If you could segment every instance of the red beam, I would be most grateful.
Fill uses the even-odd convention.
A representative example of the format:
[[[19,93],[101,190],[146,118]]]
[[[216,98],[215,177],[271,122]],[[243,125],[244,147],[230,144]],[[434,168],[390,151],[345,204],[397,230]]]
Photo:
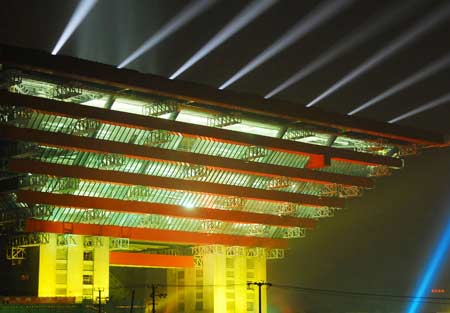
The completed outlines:
[[[275,248],[287,248],[288,241],[284,239],[280,239],[257,237],[216,234],[199,233],[182,231],[163,230],[147,228],[125,227],[105,225],[57,222],[28,219],[25,226],[25,232],[43,232],[63,234],[89,235],[90,236],[103,236],[121,238],[128,238],[132,240],[163,243],[172,243],[190,245],[207,245],[216,244],[236,246]]]
[[[11,140],[15,140],[33,142],[44,145],[65,149],[97,153],[108,153],[121,154],[131,158],[135,158],[144,160],[161,161],[188,163],[206,166],[221,170],[237,172],[246,174],[273,177],[281,176],[288,177],[293,180],[325,184],[333,183],[368,188],[373,188],[374,184],[371,178],[324,172],[307,169],[267,164],[207,155],[159,148],[97,139],[31,129],[21,128],[10,126],[0,126],[0,138]],[[312,161],[318,161],[318,165],[310,161],[308,167],[313,168],[325,166],[325,158],[313,159],[312,157]]]
[[[107,170],[102,170],[77,166],[72,166],[48,163],[33,160],[21,159],[12,159],[8,164],[9,170],[13,172],[42,174],[63,177],[69,177],[105,183],[128,185],[138,185],[171,190],[179,190],[225,196],[235,196],[249,199],[278,202],[289,202],[302,204],[312,206],[325,206],[342,208],[345,207],[345,200],[341,198],[331,197],[321,197],[310,195],[270,190],[259,189],[230,185],[163,177]]]
[[[35,71],[74,80],[78,80],[115,87],[121,89],[133,90],[147,94],[155,94],[206,104],[211,106],[244,112],[249,112],[271,117],[281,118],[288,122],[304,121],[353,132],[408,142],[427,145],[441,144],[445,143],[443,135],[407,127],[368,120],[356,117],[323,111],[317,108],[305,108],[302,104],[274,99],[265,99],[259,96],[242,94],[227,90],[218,90],[217,88],[179,80],[170,80],[164,77],[140,73],[134,70],[118,69],[114,66],[94,62],[61,55],[53,56],[47,52],[4,45],[0,45],[0,63],[6,64],[29,71]]]
[[[274,150],[287,153],[310,156],[316,158],[320,156],[324,156],[344,162],[354,163],[368,165],[382,165],[399,168],[403,165],[402,160],[395,158],[385,156],[329,147],[252,134],[233,131],[225,129],[204,126],[147,116],[128,113],[120,111],[109,110],[72,103],[24,95],[15,94],[6,92],[0,92],[0,103],[3,104],[25,106],[49,114],[74,118],[84,118],[95,119],[105,123],[134,128],[150,130],[157,129],[180,133],[184,136],[198,138],[208,138],[211,140],[240,145],[262,146]]]
[[[174,205],[126,200],[122,200],[63,194],[57,194],[25,190],[20,190],[17,194],[17,201],[26,203],[51,205],[64,207],[87,208],[95,208],[104,210],[128,213],[149,214],[155,214],[181,218],[187,218],[201,220],[206,219],[234,223],[262,224],[280,227],[299,227],[313,229],[316,223],[314,219],[299,218],[288,216],[282,216],[241,211],[236,211],[205,208],[198,207],[189,211],[185,207]]]
[[[193,256],[178,256],[172,255],[152,254],[142,253],[120,252],[110,252],[110,266],[144,267],[172,268],[194,268],[194,260]]]

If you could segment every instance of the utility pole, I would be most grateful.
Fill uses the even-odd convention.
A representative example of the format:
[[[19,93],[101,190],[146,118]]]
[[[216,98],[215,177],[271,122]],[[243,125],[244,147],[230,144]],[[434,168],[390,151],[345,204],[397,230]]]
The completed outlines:
[[[98,289],[98,294],[99,292],[98,299],[98,313],[101,313],[101,294],[102,290],[100,289]]]
[[[135,289],[132,290],[131,298],[130,313],[133,313],[134,302],[135,296]]]
[[[262,298],[261,291],[262,286],[272,286],[272,284],[271,283],[260,281],[262,282],[247,282],[247,286],[251,286],[254,285],[258,286],[258,292],[259,296],[258,299],[259,309],[259,313],[262,313],[262,308],[261,301],[262,303],[261,298]]]
[[[156,313],[156,297],[161,298],[165,297],[168,295],[163,293],[156,294],[157,285],[152,284],[151,289],[152,287],[151,299],[152,297],[152,313]]]

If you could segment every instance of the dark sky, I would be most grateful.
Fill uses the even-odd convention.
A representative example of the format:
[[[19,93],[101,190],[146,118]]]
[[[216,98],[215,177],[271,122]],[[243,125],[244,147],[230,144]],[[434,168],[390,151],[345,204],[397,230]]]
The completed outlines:
[[[430,149],[407,159],[405,169],[378,180],[376,189],[365,192],[364,197],[349,202],[348,209],[338,213],[336,217],[321,221],[317,229],[309,233],[306,239],[294,241],[285,260],[273,262],[269,268],[269,279],[275,283],[308,287],[394,294],[411,294],[414,286],[434,243],[450,214],[450,149]],[[59,53],[115,65],[119,63],[188,2],[180,0],[101,0]],[[370,18],[397,1],[360,0],[230,87],[234,90],[264,95],[298,69],[303,67]],[[315,6],[319,1],[282,0],[179,78],[214,86],[220,85]],[[333,95],[320,102],[317,107],[330,111],[345,113],[410,75],[430,62],[450,52],[449,28],[450,22],[448,18],[422,37]],[[0,12],[0,42],[51,51],[78,1],[44,0],[11,1],[4,0]],[[141,71],[168,77],[248,2],[239,0],[223,0],[128,66]],[[365,42],[278,96],[304,105],[427,14],[448,1],[422,0],[408,16],[384,32]],[[374,301],[369,299],[306,295],[285,289],[272,288],[270,293],[272,306],[287,310],[279,312],[401,312],[406,305],[398,302]],[[450,92],[449,76],[450,72],[448,68],[361,113],[365,117],[385,121]],[[450,103],[445,103],[439,107],[400,122],[405,125],[446,133],[450,133]],[[448,258],[434,287],[448,289],[446,296],[450,298],[450,269]],[[429,306],[424,312],[444,311],[445,307],[438,308]]]

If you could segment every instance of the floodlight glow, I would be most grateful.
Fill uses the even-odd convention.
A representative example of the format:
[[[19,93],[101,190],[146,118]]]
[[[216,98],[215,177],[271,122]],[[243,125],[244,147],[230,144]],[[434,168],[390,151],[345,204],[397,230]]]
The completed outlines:
[[[450,220],[441,236],[427,265],[423,276],[420,280],[416,291],[415,292],[415,297],[408,306],[407,313],[416,313],[420,308],[422,302],[422,298],[426,295],[426,291],[430,289],[430,285],[432,284],[441,265],[444,260],[450,244]]]
[[[211,6],[217,2],[217,0],[197,0],[191,2],[185,7],[175,16],[171,19],[155,33],[150,37],[137,49],[116,67],[118,68],[122,68],[129,64],[146,52],[151,49],[158,44],[163,40],[178,30],[183,26],[206,10]]]
[[[439,98],[429,102],[417,108],[407,112],[393,119],[388,121],[388,123],[394,123],[412,116],[418,114],[436,107],[440,105],[445,103],[450,102],[450,93]]]
[[[196,207],[195,206],[195,205],[191,203],[188,203],[182,206],[186,207],[185,208],[190,210]]]
[[[98,0],[80,0],[74,12],[64,30],[61,36],[55,46],[51,54],[56,55],[64,45],[73,33],[82,22],[96,4]]]
[[[277,2],[279,0],[255,0],[247,6],[224,27],[185,63],[173,74],[168,78],[174,79],[192,66],[197,62],[240,30]]]
[[[450,65],[450,55],[446,55],[446,56],[432,63],[427,66],[406,79],[397,84],[380,94],[365,103],[348,113],[348,115],[352,115],[357,113],[395,94],[418,82],[422,81],[428,77],[445,68]]]
[[[311,107],[323,99],[332,94],[358,77],[362,75],[395,53],[423,35],[438,23],[444,20],[450,13],[450,4],[448,3],[440,7],[429,14],[412,27],[395,39],[387,46],[381,49],[370,58],[361,64],[329,88],[323,93],[306,105],[306,107]]]
[[[280,38],[263,51],[219,87],[221,90],[229,86],[280,52],[291,45],[330,18],[351,4],[355,0],[328,0],[320,5],[311,12],[303,19],[298,22],[292,27]]]
[[[267,94],[264,98],[270,98],[305,78],[315,71],[329,63],[369,38],[384,30],[392,24],[399,21],[402,17],[406,16],[408,12],[412,10],[419,1],[411,1],[406,3],[402,3],[394,7],[390,7],[381,14],[371,19],[352,34],[336,44],[305,67],[301,69]]]

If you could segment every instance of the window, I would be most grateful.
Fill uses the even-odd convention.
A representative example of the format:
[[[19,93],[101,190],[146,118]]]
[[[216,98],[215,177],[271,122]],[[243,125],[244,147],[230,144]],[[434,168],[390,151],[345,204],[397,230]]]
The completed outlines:
[[[201,301],[197,301],[195,304],[195,310],[198,311],[202,312],[203,310],[203,302]]]
[[[67,258],[68,252],[67,247],[58,247],[56,251],[56,259],[59,260],[67,260]]]
[[[93,283],[93,275],[83,275],[83,284],[86,285],[92,285]]]
[[[83,256],[83,260],[86,261],[92,261],[93,259],[93,251],[91,250],[87,251],[84,251]]]
[[[94,266],[91,262],[91,264],[87,263],[89,264],[83,264],[83,271],[92,271],[94,270]]]
[[[56,284],[66,284],[67,282],[67,274],[65,273],[57,273],[56,276]]]
[[[58,261],[56,264],[56,270],[67,270],[67,261],[65,260],[61,261],[61,259],[59,263]]]
[[[203,287],[201,286],[197,286],[196,291],[196,299],[203,299]]]

